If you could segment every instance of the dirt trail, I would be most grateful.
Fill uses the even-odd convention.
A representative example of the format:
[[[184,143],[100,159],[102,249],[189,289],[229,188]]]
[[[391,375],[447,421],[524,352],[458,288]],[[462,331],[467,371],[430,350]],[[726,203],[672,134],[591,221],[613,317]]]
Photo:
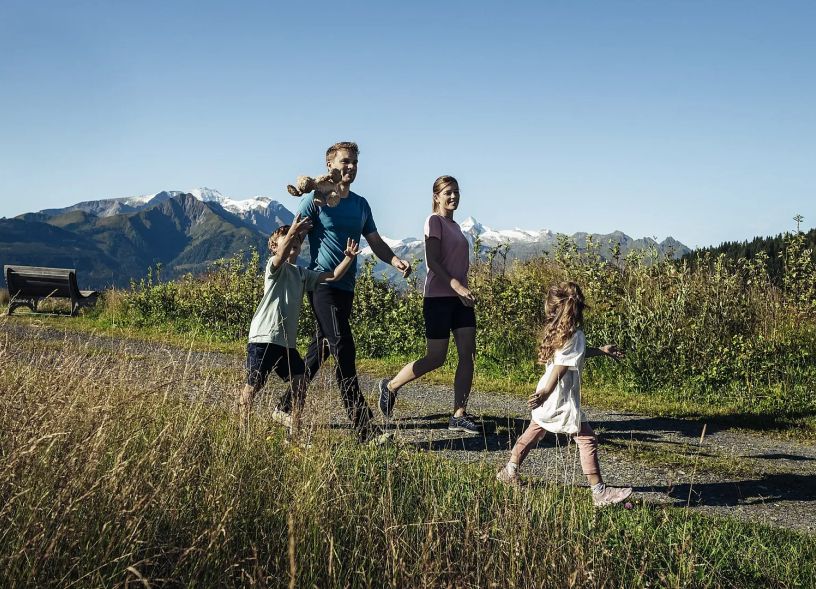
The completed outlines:
[[[740,518],[816,534],[816,445],[786,441],[720,426],[708,426],[701,444],[704,422],[661,418],[584,408],[601,441],[600,457],[605,478],[609,484],[634,486],[636,499],[653,504],[687,506],[694,511]],[[523,398],[474,390],[468,410],[482,418],[485,434],[471,437],[446,429],[453,395],[450,387],[425,384],[420,381],[401,390],[391,425],[401,443],[414,445],[419,450],[437,452],[451,459],[500,465],[507,459],[509,447],[527,424],[528,415]],[[0,319],[0,335],[7,334],[10,341],[27,342],[29,349],[42,340],[74,342],[76,346],[113,349],[148,362],[176,362],[193,366],[219,376],[207,378],[205,388],[185,393],[225,400],[242,376],[243,356],[213,352],[197,352],[167,345],[61,330],[26,321]],[[530,454],[522,470],[530,485],[543,480],[586,485],[578,465],[576,448],[566,438],[548,437]],[[310,401],[328,408],[332,427],[349,427],[327,369],[321,375],[323,386],[315,386]],[[362,374],[361,384],[377,417],[374,378]],[[271,402],[282,385],[272,381],[264,401]]]

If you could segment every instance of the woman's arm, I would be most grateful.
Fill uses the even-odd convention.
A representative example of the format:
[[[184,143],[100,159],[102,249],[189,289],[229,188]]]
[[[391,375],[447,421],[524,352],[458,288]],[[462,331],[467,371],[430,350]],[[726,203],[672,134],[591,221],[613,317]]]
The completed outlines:
[[[546,399],[554,390],[557,384],[564,374],[568,371],[569,367],[561,365],[555,365],[547,381],[543,387],[539,389],[528,398],[527,404],[529,409],[534,409],[544,403]]]
[[[441,262],[441,241],[435,237],[426,237],[425,241],[426,255],[428,268],[441,280],[450,285],[465,306],[473,307],[475,303],[475,297],[468,288],[461,284],[459,280],[453,277],[446,271]]]

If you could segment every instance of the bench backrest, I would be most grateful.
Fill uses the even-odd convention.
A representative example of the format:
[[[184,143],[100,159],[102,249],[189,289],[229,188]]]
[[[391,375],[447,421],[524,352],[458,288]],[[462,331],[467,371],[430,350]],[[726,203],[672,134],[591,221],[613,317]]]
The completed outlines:
[[[10,297],[45,297],[49,296],[75,298],[78,294],[75,270],[71,269],[22,266],[5,266],[4,271]]]

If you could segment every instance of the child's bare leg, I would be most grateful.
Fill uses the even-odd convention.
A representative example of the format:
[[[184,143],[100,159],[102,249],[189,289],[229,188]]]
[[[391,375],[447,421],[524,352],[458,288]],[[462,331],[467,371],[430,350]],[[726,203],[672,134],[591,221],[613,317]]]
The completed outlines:
[[[238,392],[237,399],[237,406],[238,412],[245,425],[248,420],[251,412],[253,399],[258,390],[258,388],[246,383]]]
[[[399,372],[387,385],[388,389],[395,393],[403,386],[427,373],[439,368],[444,364],[447,354],[449,339],[428,339],[426,354],[421,358],[404,366]]]
[[[598,445],[597,437],[589,424],[582,421],[580,430],[574,437],[575,441],[578,446],[582,470],[591,485],[596,485],[603,482],[597,453]]]

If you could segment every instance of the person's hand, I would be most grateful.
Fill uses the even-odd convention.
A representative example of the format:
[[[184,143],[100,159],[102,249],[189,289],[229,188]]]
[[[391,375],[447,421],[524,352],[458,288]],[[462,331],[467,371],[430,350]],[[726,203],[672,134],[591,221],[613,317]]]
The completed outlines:
[[[616,361],[618,361],[624,357],[624,352],[614,345],[609,344],[599,348],[605,355],[610,357]]]
[[[355,257],[360,253],[359,244],[352,239],[348,237],[346,248],[344,252],[344,255],[351,258]]]
[[[527,405],[530,410],[532,410],[543,404],[543,403],[548,395],[542,391],[538,391],[529,396],[527,401]]]
[[[473,307],[475,304],[475,297],[471,291],[467,288],[460,284],[456,284],[453,288],[463,305],[467,307]]]
[[[403,278],[407,278],[411,274],[412,270],[410,263],[404,260],[397,258],[393,263],[393,267],[402,273]]]
[[[310,217],[302,217],[300,213],[298,213],[293,220],[288,233],[293,236],[299,234],[303,235],[307,233],[312,229],[313,225],[312,221]]]

